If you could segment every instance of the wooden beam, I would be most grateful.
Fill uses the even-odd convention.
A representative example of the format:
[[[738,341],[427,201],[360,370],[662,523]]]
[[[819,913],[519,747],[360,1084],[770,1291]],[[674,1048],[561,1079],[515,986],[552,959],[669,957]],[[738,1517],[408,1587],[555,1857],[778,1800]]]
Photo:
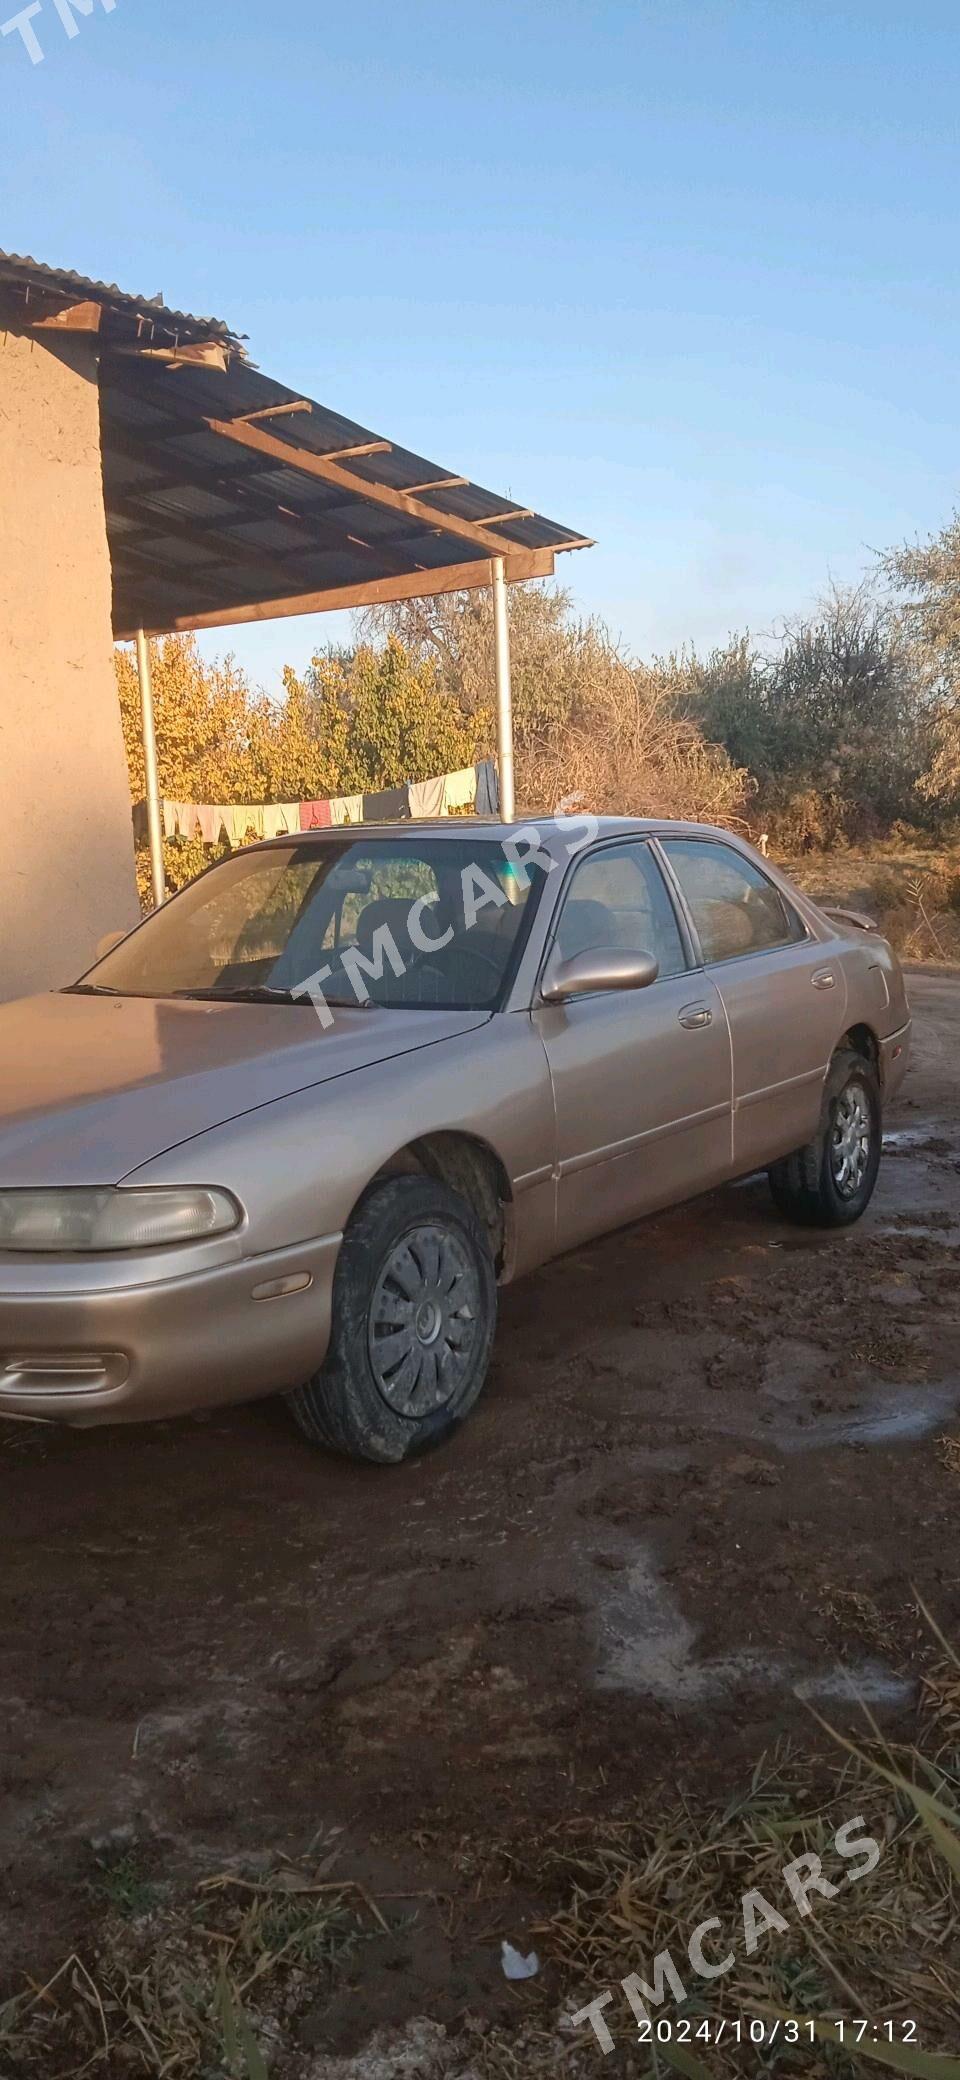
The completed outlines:
[[[311,401],[300,399],[293,401],[262,408],[256,411],[237,415],[234,424],[253,423],[259,420],[291,415],[303,412],[312,413]]]
[[[417,573],[267,601],[263,603],[183,617],[146,630],[151,635],[230,626],[273,619],[363,607],[490,586],[491,578],[490,563],[485,559]],[[554,554],[549,550],[514,551],[505,557],[505,573],[508,583],[551,577],[554,569]],[[130,640],[135,632],[133,626],[116,629],[116,640]]]
[[[320,459],[333,460],[367,456],[378,453],[392,452],[392,442],[382,439],[371,440],[322,452]]]
[[[335,461],[292,446],[258,427],[238,425],[210,417],[203,422],[211,432],[249,448],[252,452],[273,457],[278,464],[329,483],[361,500],[365,500],[387,507],[423,524],[466,540],[489,556],[510,554],[517,547],[481,525],[423,504],[415,497],[392,487],[357,476]]]
[[[110,353],[114,356],[146,360],[168,367],[198,367],[223,373],[227,370],[231,349],[219,342],[210,340],[164,348],[146,347],[140,344],[111,344]]]
[[[31,321],[31,330],[47,329],[61,331],[89,333],[99,332],[103,314],[102,305],[91,300],[64,307],[49,315]]]
[[[533,509],[510,509],[491,515],[483,515],[481,524],[486,527],[496,526],[510,522],[520,521],[530,517],[534,517]]]
[[[470,480],[461,476],[448,476],[438,478],[422,483],[403,487],[406,494],[410,496],[447,489],[464,487],[469,484]]]

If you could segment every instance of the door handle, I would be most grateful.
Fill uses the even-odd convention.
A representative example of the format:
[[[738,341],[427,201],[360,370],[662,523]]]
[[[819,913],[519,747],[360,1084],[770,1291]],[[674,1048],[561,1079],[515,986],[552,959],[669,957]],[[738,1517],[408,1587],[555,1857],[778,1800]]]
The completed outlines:
[[[832,970],[825,968],[815,972],[812,977],[812,986],[819,990],[827,990],[836,987],[836,974]]]
[[[713,1021],[713,1013],[710,1007],[704,1004],[695,1004],[686,1007],[679,1012],[678,1017],[680,1025],[687,1030],[698,1030],[711,1026]]]

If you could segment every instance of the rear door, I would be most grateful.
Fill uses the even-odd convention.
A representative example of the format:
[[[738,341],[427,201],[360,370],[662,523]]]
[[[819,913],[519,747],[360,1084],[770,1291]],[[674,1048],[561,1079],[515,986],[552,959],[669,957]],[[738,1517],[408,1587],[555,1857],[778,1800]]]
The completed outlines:
[[[667,881],[648,843],[638,839],[598,847],[576,865],[560,907],[552,944],[563,959],[591,949],[616,947],[655,955],[660,978],[644,990],[583,995],[562,1005],[539,1005],[534,1014],[550,1067],[556,1112],[558,1245],[561,1249],[712,1186],[731,1171],[731,1062],[726,1021],[718,992],[708,978],[691,970],[691,954]]]
[[[846,979],[838,949],[814,939],[799,913],[756,862],[719,838],[661,839],[660,844],[687,906],[708,977],[721,995],[732,1039],[734,1098],[733,1140],[736,1169],[741,1175],[805,1144],[818,1129],[824,1076],[845,1023]]]

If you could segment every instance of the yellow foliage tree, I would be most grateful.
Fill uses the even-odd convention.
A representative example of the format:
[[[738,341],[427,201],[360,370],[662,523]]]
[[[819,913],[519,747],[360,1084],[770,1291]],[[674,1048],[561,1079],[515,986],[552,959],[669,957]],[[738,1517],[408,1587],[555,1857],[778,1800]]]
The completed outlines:
[[[330,748],[338,764],[339,784],[332,792],[352,795],[457,770],[475,761],[490,736],[490,715],[485,709],[465,715],[456,695],[442,685],[435,661],[426,657],[414,658],[393,633],[381,649],[364,644],[351,657],[314,657],[306,681],[314,706],[314,724],[319,741]]]
[[[471,765],[489,735],[489,717],[483,709],[466,716],[456,696],[442,686],[434,661],[412,657],[395,635],[380,650],[366,645],[351,655],[316,654],[303,679],[290,666],[284,670],[284,698],[274,701],[254,691],[233,658],[206,663],[193,636],[169,636],[152,644],[152,672],[161,794],[174,799],[217,804],[287,802],[371,791]],[[117,682],[133,801],[142,800],[145,790],[139,689],[135,661],[130,650],[116,651]],[[175,840],[164,846],[168,885],[175,889],[196,875],[214,854],[198,840]],[[144,901],[148,900],[149,870],[145,852],[138,855],[138,879]]]

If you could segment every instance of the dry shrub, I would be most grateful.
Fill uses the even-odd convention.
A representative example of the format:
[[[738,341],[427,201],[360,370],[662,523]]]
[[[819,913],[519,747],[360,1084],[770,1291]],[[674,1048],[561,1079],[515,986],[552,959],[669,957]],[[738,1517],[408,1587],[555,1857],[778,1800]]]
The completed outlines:
[[[655,668],[630,667],[609,646],[597,677],[579,689],[579,696],[562,728],[521,742],[517,764],[518,795],[526,810],[541,811],[572,794],[593,812],[679,818],[746,829],[744,810],[753,787],[745,770],[735,767],[721,746],[707,742],[698,727],[680,712],[674,684]]]

